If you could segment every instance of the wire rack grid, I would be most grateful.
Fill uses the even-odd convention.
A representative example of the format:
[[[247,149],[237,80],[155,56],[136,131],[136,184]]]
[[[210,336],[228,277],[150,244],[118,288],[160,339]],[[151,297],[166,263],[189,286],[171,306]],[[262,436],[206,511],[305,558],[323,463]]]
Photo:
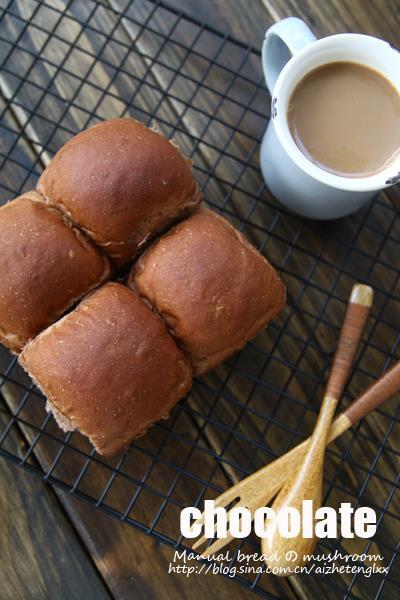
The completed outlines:
[[[157,423],[145,437],[135,442],[128,453],[117,460],[103,460],[79,434],[62,434],[45,410],[43,398],[6,349],[0,351],[0,452],[4,457],[115,517],[179,549],[186,546],[179,534],[179,511],[186,505],[201,505],[203,499],[213,497],[306,437],[315,421],[325,377],[351,286],[356,279],[370,283],[376,291],[376,301],[344,402],[351,400],[399,356],[398,314],[400,306],[399,257],[399,227],[394,206],[399,193],[382,194],[364,210],[339,222],[318,225],[295,217],[278,206],[265,187],[259,171],[258,148],[269,111],[269,98],[261,77],[259,51],[189,17],[163,3],[150,0],[71,1],[1,0],[0,5],[0,186],[2,203],[32,187],[55,151],[73,135],[101,119],[130,115],[157,126],[193,159],[196,176],[210,205],[231,220],[276,265],[287,285],[289,303],[282,315],[242,351],[206,378],[197,381],[188,397],[177,406],[168,421]],[[341,539],[320,544],[320,550],[366,553],[379,550],[389,571],[384,575],[372,576],[366,584],[362,574],[296,577],[296,584],[332,598],[363,598],[367,584],[369,597],[399,597],[399,405],[395,398],[349,432],[328,450],[324,502],[334,506],[343,501],[375,507],[379,518],[377,537],[356,547]],[[264,597],[272,597],[267,574],[237,572],[235,579]],[[235,567],[238,549],[251,554],[258,549],[257,540],[250,538],[231,545],[230,567]]]

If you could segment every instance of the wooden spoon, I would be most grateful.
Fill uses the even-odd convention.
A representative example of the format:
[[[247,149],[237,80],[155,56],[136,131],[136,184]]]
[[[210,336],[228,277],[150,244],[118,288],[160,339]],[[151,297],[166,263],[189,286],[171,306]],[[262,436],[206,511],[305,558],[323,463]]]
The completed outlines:
[[[277,459],[241,481],[224,492],[215,500],[215,507],[229,507],[233,502],[242,507],[246,507],[253,516],[256,509],[268,505],[285,483],[289,474],[297,467],[304,456],[309,440],[305,441]],[[364,394],[350,404],[344,412],[337,417],[331,426],[328,438],[329,444],[356,423],[400,390],[400,360],[383,376],[379,380],[372,384]],[[233,538],[230,534],[228,537],[218,539],[201,554],[208,556],[217,552],[227,545]],[[192,549],[196,549],[209,540],[203,536],[195,542]],[[194,524],[203,524],[204,520],[203,514]]]
[[[373,299],[373,290],[368,286],[358,284],[353,287],[346,313],[328,382],[317,422],[309,441],[303,458],[298,466],[289,477],[273,503],[272,507],[276,514],[285,507],[292,507],[296,509],[302,514],[302,500],[313,500],[314,511],[320,507],[322,499],[322,485],[325,450],[334,413],[348,378],[364,327]],[[262,550],[266,555],[275,554],[279,557],[271,564],[266,560],[268,566],[281,568],[283,573],[286,569],[293,569],[299,565],[304,564],[303,555],[312,553],[318,540],[314,537],[308,538],[300,536],[293,538],[282,537],[277,527],[272,537],[262,539]],[[286,561],[286,554],[289,550],[296,552],[298,557],[297,561]]]

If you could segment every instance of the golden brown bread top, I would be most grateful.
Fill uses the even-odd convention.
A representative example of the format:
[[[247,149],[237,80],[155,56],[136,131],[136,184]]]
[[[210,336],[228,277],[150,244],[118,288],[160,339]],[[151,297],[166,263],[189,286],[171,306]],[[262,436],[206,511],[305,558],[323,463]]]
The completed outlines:
[[[222,217],[207,209],[200,209],[156,241],[139,259],[132,269],[127,282],[162,315],[179,344],[190,356],[197,375],[213,368],[241,347],[281,311],[285,301],[285,289],[276,271],[268,262],[244,237]]]
[[[37,192],[28,192],[0,208],[0,341],[14,352],[18,352],[25,343],[58,318],[83,295],[109,277],[110,273],[110,265],[108,259],[99,252],[83,234],[71,226],[59,212],[43,203]]]
[[[108,283],[101,287],[83,300],[76,309],[46,330],[25,347],[18,359],[58,411],[68,419],[74,427],[89,437],[99,453],[108,456],[125,448],[133,438],[145,432],[149,426],[159,419],[166,416],[178,400],[190,389],[192,381],[191,370],[186,359],[168,332],[164,323],[129,288],[117,283]]]
[[[190,165],[173,144],[160,134],[133,119],[114,119],[100,123],[75,136],[59,150],[41,176],[37,188],[51,205],[57,206],[69,216],[73,222],[84,229],[114,260],[119,265],[129,260],[143,243],[200,202],[201,194],[191,172]]]

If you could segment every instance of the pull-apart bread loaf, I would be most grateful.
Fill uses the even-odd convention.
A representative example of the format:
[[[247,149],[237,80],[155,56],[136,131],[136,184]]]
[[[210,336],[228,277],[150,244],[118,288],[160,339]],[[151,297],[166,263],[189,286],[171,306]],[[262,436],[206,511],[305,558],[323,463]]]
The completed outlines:
[[[262,255],[232,226],[222,217],[207,209],[200,209],[157,240],[139,259],[132,269],[127,283],[150,303],[165,320],[180,346],[190,356],[194,369],[194,373],[198,375],[210,370],[240,348],[278,314],[285,302],[285,288],[276,271]]]
[[[110,263],[81,232],[71,226],[62,214],[43,203],[37,192],[28,192],[0,208],[0,342],[15,352],[19,352],[25,343],[58,318],[85,294],[106,280],[110,274]]]
[[[132,118],[104,121],[75,136],[59,150],[41,176],[37,188],[49,204],[57,207],[68,215],[72,221],[85,230],[119,266],[129,261],[146,241],[189,212],[201,202],[201,194],[192,174],[190,162],[181,155],[177,148],[162,135]]]
[[[187,360],[168,332],[164,322],[145,305],[134,292],[119,283],[108,283],[89,295],[70,313],[44,331],[26,346],[20,356],[19,361],[48,398],[48,409],[52,410],[57,421],[64,430],[76,429],[88,437],[100,454],[107,456],[124,449],[132,439],[142,434],[157,420],[166,416],[179,399],[187,393],[192,383],[192,372]]]

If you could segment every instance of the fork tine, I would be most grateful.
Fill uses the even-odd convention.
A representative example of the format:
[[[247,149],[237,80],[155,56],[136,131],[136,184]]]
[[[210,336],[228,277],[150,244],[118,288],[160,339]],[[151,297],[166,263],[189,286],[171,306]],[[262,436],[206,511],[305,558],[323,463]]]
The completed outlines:
[[[192,545],[192,549],[195,550],[197,549],[205,543],[208,539],[203,536],[202,536]]]
[[[238,501],[234,504],[238,504],[241,500],[237,486],[233,486],[235,487],[230,488],[224,492],[214,500],[214,507],[217,508],[221,507],[225,508],[234,501],[236,500]],[[204,510],[200,517],[194,521],[192,525],[204,525]]]
[[[232,535],[230,534],[229,533],[227,538],[220,538],[214,541],[213,544],[204,550],[201,554],[205,557],[207,557],[213,554],[214,554],[220,550],[228,544],[234,539]]]
[[[227,537],[218,539],[210,546],[210,548],[221,543],[221,548],[234,538],[228,533]],[[192,548],[196,549],[212,538],[207,538],[203,535],[193,544]],[[234,507],[232,507],[227,513],[227,524],[229,524],[231,514]],[[216,525],[214,522],[214,526],[213,531],[215,535],[216,532]],[[208,554],[209,549],[205,550]]]

